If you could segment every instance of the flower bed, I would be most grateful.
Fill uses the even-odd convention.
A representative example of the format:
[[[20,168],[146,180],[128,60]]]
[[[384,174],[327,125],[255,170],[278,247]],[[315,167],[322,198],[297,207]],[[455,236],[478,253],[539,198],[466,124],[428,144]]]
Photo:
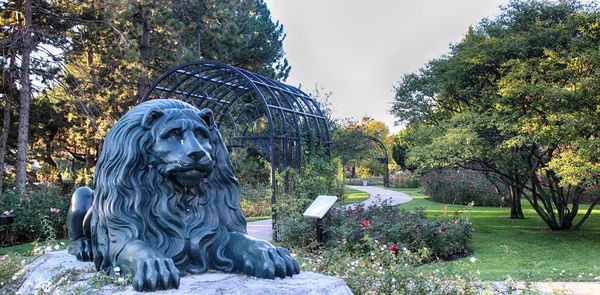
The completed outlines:
[[[395,206],[386,206],[370,207],[367,211],[360,205],[354,208],[340,209],[331,211],[323,221],[324,234],[324,246],[330,249],[335,248],[348,253],[364,253],[369,250],[368,240],[373,239],[388,246],[392,251],[405,248],[414,252],[420,252],[428,257],[422,261],[428,261],[436,259],[447,259],[464,255],[470,252],[469,246],[473,233],[473,228],[469,220],[456,215],[451,217],[447,216],[430,221],[422,210],[412,211],[404,211]],[[315,221],[308,219],[284,221],[282,225],[282,241],[287,246],[297,248],[315,247],[316,243],[315,238]]]

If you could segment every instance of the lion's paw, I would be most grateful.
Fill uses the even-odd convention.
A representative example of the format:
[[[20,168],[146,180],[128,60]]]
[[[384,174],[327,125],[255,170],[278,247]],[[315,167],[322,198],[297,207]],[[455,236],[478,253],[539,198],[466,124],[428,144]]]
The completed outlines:
[[[139,259],[132,265],[133,271],[133,286],[136,291],[146,291],[165,290],[179,287],[180,279],[179,271],[175,266],[173,260],[169,258],[159,257],[148,257],[143,259]]]
[[[69,253],[76,256],[77,259],[85,262],[93,260],[92,248],[90,239],[84,237],[76,240],[71,240],[68,250]]]
[[[284,278],[287,276],[291,276],[294,274],[299,274],[300,270],[298,262],[292,257],[287,249],[271,246],[269,243],[267,247],[257,247],[256,251],[248,251],[242,255],[243,265],[241,270],[246,274],[260,278],[268,278],[272,279],[276,277]]]

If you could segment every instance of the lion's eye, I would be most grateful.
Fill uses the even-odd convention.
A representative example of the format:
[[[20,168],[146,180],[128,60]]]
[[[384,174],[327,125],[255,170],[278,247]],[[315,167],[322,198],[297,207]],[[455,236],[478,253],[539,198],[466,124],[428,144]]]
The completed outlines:
[[[173,129],[170,131],[169,132],[168,137],[171,138],[177,139],[181,138],[182,134],[182,130],[177,128],[178,129]]]
[[[195,132],[196,137],[201,138],[208,138],[208,136],[207,132],[203,129],[196,129]]]

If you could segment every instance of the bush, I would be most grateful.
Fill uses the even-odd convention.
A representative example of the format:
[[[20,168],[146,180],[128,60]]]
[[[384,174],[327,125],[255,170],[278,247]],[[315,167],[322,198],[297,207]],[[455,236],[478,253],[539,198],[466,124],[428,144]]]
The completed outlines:
[[[581,197],[580,203],[585,204],[591,204],[600,197],[600,185],[596,185],[589,188],[585,191]]]
[[[367,177],[365,178],[346,178],[346,184],[349,185],[355,185],[362,186],[364,181],[367,181],[368,185],[383,185],[383,177]]]
[[[443,203],[454,204],[461,204],[465,205],[472,202],[477,206],[502,206],[507,198],[498,194],[494,186],[482,173],[470,170],[449,168],[432,169],[425,173],[421,179],[421,185],[423,192],[429,196],[430,200]]]
[[[31,242],[40,239],[61,239],[67,237],[66,216],[70,200],[70,196],[60,194],[57,189],[46,187],[39,190],[33,191],[26,191],[23,197],[17,192],[11,190],[0,193],[0,212],[9,211],[13,210],[14,218],[14,222],[9,225],[0,225],[0,246],[6,246],[20,243]]]
[[[423,210],[409,211],[404,211],[395,206],[389,206],[385,204],[381,206],[371,207],[366,211],[361,205],[344,209],[333,210],[324,220],[326,235],[326,246],[347,248],[346,251],[363,252],[368,248],[364,241],[364,237],[368,236],[384,244],[393,244],[400,248],[406,248],[411,251],[419,251],[426,248],[431,259],[442,259],[449,258],[454,255],[461,255],[470,252],[469,246],[473,233],[473,227],[468,219],[442,217],[434,221],[427,219]]]
[[[421,263],[428,254],[422,251],[413,252],[407,249],[396,248],[376,240],[367,235],[363,239],[362,243],[365,247],[365,252],[358,253],[348,252],[341,248],[327,249],[319,253],[301,253],[300,258],[301,268],[343,278],[354,294],[477,294],[486,288],[485,284],[480,279],[473,262],[459,262],[460,265],[447,271],[429,270],[413,266]]]
[[[246,217],[254,217],[267,216],[271,215],[271,190],[269,186],[265,185],[247,185],[243,186],[242,184],[240,194],[240,200],[242,211]]]
[[[418,188],[420,185],[420,179],[419,175],[411,172],[403,172],[392,175],[390,175],[390,185],[391,187],[400,188]]]

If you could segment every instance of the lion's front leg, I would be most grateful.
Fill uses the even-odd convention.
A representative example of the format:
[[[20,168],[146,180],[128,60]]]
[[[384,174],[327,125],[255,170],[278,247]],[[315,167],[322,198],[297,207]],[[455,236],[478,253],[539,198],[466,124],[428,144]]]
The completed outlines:
[[[298,262],[291,256],[288,250],[284,248],[276,247],[265,241],[256,239],[246,234],[237,233],[230,233],[230,240],[227,246],[227,253],[228,257],[232,258],[235,264],[235,269],[248,275],[263,278],[269,278],[273,279],[275,276],[283,278],[295,274],[299,274],[300,270]]]
[[[147,246],[142,241],[129,241],[117,258],[117,263],[119,267],[123,269],[126,273],[131,272],[133,279],[133,287],[138,291],[144,291],[165,290],[179,287],[180,279],[179,272],[172,259],[167,257],[158,251]]]

